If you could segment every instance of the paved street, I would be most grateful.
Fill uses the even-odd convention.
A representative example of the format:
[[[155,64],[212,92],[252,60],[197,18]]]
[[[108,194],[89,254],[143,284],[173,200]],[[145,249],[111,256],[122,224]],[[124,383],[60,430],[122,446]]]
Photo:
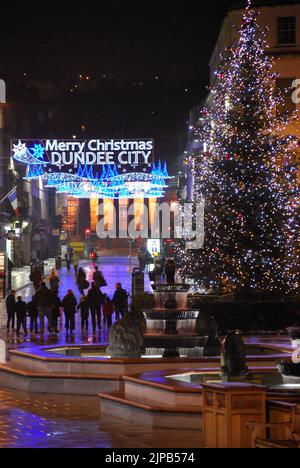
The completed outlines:
[[[201,435],[198,431],[161,429],[152,429],[114,418],[100,416],[99,399],[90,397],[78,397],[47,395],[32,395],[8,390],[0,389],[0,448],[150,448],[201,448]]]
[[[31,343],[38,345],[59,344],[96,343],[107,343],[108,330],[105,328],[93,335],[90,322],[89,333],[82,333],[80,323],[80,314],[76,314],[76,331],[73,336],[66,336],[64,329],[61,326],[61,333],[56,336],[46,334],[42,337],[39,335],[27,336],[25,339],[24,336],[16,337],[15,333],[6,334],[6,313],[4,307],[0,316],[0,338],[4,339],[7,343],[8,348],[24,347]],[[116,283],[121,282],[123,287],[129,292],[131,291],[132,271],[137,265],[136,259],[132,258],[130,262],[127,257],[104,257],[99,263],[99,269],[103,272],[108,286],[101,290],[112,298],[114,292]],[[80,294],[76,284],[73,266],[69,273],[64,267],[59,273],[60,281],[60,296],[62,299],[69,289],[73,290],[79,302]],[[29,267],[24,267],[23,272],[16,270],[14,279],[16,288],[26,286],[18,292],[26,302],[29,302],[34,292],[32,285],[28,285],[29,271]],[[90,262],[84,261],[79,264],[86,271],[88,281],[91,282],[94,271],[94,267]],[[145,273],[145,287],[146,291],[151,291],[151,286],[148,275]],[[48,274],[54,265],[54,261],[48,261],[45,273]]]
[[[99,398],[85,397],[28,394],[0,388],[0,448],[153,448],[201,448],[201,437],[200,432],[165,429],[152,429],[114,418],[100,416]],[[107,342],[107,333],[105,329],[95,335],[91,332],[82,334],[80,330],[77,317],[77,330],[73,337],[66,337],[64,330],[57,336],[50,336],[46,333],[42,339],[39,335],[17,338],[14,333],[7,335],[5,327],[5,314],[2,314],[1,321],[0,337],[6,341],[8,349],[25,347],[30,344],[40,345],[45,344],[102,343]],[[136,265],[133,259],[132,265],[128,265],[128,259],[111,257],[103,259],[100,266],[109,285],[102,290],[111,296],[114,291],[115,283],[120,281],[127,290],[131,290],[131,272]],[[20,291],[25,300],[29,300],[33,292],[32,286],[27,286],[29,273],[29,268],[15,271],[14,278],[14,284],[17,289],[25,285],[24,289]],[[59,273],[61,281],[60,293],[62,297],[69,288],[73,289],[78,299],[80,295],[75,284],[73,271],[68,273],[64,267]],[[87,262],[82,263],[90,282],[94,269],[91,264]],[[152,290],[146,274],[146,290]],[[48,262],[47,273],[52,266],[52,262]]]
[[[131,292],[131,283],[132,279],[131,275],[134,268],[138,266],[136,258],[132,258],[131,261],[126,257],[104,257],[98,264],[99,268],[103,273],[106,279],[108,286],[102,289],[106,294],[111,295],[114,293],[115,285],[117,282],[121,282],[123,286],[127,291]],[[20,292],[25,300],[29,300],[34,291],[29,279],[30,273],[30,267],[25,267],[21,269],[17,269],[13,270],[12,287]],[[60,279],[60,294],[62,298],[68,289],[72,289],[78,298],[80,298],[76,284],[73,266],[70,272],[69,272],[64,268],[58,272]],[[83,268],[87,275],[87,280],[91,283],[94,270],[94,266],[88,261],[82,261],[79,266]],[[45,273],[46,279],[49,275],[51,270],[55,265],[54,259],[50,259],[45,262]],[[145,275],[145,286],[147,291],[151,291],[151,287],[148,275]]]

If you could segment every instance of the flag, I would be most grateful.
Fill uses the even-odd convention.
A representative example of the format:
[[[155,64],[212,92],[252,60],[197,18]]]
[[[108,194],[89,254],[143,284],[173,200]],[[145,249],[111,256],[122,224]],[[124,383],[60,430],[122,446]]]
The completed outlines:
[[[18,202],[17,193],[17,189],[15,188],[12,193],[8,196],[8,199],[10,203],[16,214],[16,216],[19,216],[20,212],[20,210]]]

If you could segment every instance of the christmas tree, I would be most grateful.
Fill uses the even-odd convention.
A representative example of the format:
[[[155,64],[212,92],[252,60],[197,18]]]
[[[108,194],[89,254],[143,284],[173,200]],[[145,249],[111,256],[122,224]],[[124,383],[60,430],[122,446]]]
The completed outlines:
[[[298,143],[294,137],[283,135],[288,119],[286,114],[277,112],[283,104],[283,97],[275,92],[276,77],[273,60],[266,54],[267,45],[264,32],[258,24],[256,12],[249,3],[243,18],[238,40],[230,49],[226,50],[217,74],[217,83],[212,90],[213,104],[206,117],[201,119],[196,133],[206,142],[207,151],[200,157],[190,156],[188,163],[194,175],[194,202],[205,199],[205,244],[202,250],[186,252],[183,248],[179,259],[183,278],[193,278],[199,286],[218,289],[222,288],[241,293],[256,294],[260,291],[267,291],[273,294],[294,294],[299,286],[298,258],[296,252],[299,230],[296,203],[298,197],[296,179],[296,147]]]

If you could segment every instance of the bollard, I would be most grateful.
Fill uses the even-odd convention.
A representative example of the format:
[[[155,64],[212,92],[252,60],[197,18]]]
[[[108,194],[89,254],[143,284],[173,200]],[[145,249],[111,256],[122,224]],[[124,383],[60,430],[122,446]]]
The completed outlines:
[[[6,362],[6,345],[5,341],[1,340],[0,341],[0,364],[5,364]]]
[[[0,300],[0,327],[2,327],[6,326],[7,318],[6,312],[5,301],[1,299]]]
[[[266,422],[266,388],[259,386],[243,383],[220,383],[216,384],[203,384],[203,426],[204,442],[205,448],[214,449],[243,449],[252,448],[252,435],[247,426],[248,423],[257,423],[262,426],[260,438],[266,438],[264,426]]]

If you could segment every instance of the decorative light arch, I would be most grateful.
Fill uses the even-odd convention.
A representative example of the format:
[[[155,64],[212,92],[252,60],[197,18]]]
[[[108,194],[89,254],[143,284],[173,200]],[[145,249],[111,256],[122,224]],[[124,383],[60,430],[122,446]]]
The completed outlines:
[[[164,196],[167,185],[167,181],[171,179],[168,172],[167,164],[160,161],[156,164],[149,161],[152,152],[123,151],[118,153],[113,151],[99,153],[83,152],[83,148],[90,148],[93,141],[93,148],[97,144],[99,148],[103,145],[111,145],[111,148],[120,148],[126,144],[127,140],[103,142],[99,140],[93,140],[89,142],[61,142],[46,140],[44,144],[35,141],[30,143],[20,140],[12,143],[12,158],[19,163],[27,166],[26,180],[42,180],[45,187],[54,188],[58,192],[77,198],[95,198],[125,199],[148,198],[160,198]],[[68,152],[68,158],[74,157],[88,160],[89,155],[99,159],[99,155],[106,155],[110,163],[100,165],[88,163],[76,165],[54,164],[53,160],[59,156],[59,161],[66,157],[67,152],[52,153],[52,148],[75,148],[77,144],[81,148],[81,153]],[[144,164],[127,164],[123,166],[124,152],[128,157],[128,161],[134,159],[135,163],[139,154],[144,158]],[[138,145],[142,148],[146,147],[150,148],[149,142],[154,140],[143,141],[139,140],[128,143],[129,149]]]

